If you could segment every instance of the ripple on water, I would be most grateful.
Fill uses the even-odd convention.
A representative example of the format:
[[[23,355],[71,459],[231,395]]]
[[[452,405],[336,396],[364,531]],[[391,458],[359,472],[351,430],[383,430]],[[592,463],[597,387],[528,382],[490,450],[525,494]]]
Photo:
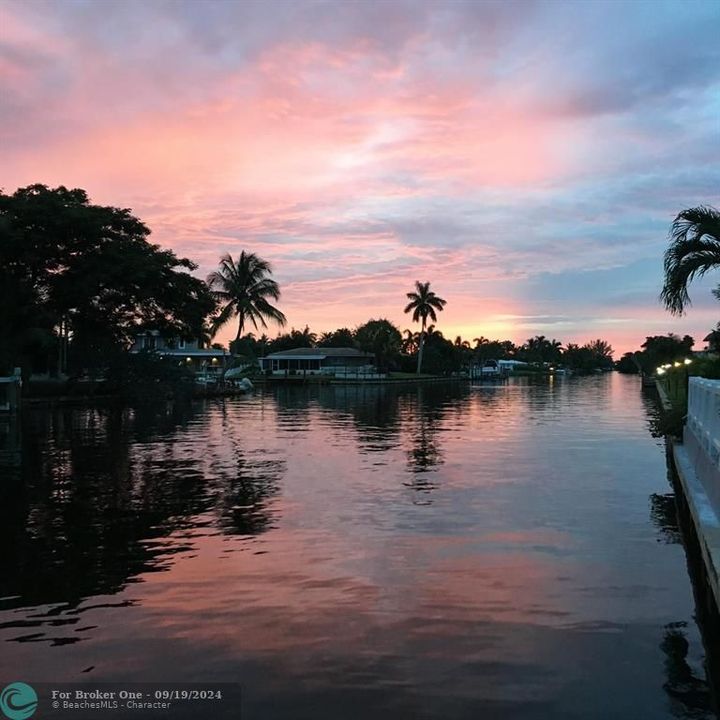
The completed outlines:
[[[247,688],[247,717],[408,717],[503,718],[712,717],[702,671],[703,655],[662,450],[646,431],[650,409],[633,377],[607,376],[481,386],[276,388],[223,402],[145,409],[34,409],[22,417],[23,465],[0,518],[6,542],[0,584],[0,641],[12,643],[12,652],[0,654],[0,670],[21,665],[39,679],[68,680],[90,670],[95,680],[241,680]]]

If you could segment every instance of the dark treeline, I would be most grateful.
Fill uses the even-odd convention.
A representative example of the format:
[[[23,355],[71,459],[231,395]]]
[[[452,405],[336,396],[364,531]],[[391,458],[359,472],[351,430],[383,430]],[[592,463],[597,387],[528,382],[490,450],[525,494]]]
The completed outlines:
[[[189,339],[207,337],[207,322],[217,305],[207,284],[189,273],[197,267],[193,262],[147,241],[151,231],[127,209],[91,205],[84,190],[33,185],[9,195],[0,192],[0,375],[20,366],[24,374],[37,373],[57,374],[81,369],[123,364],[123,356],[139,328],[154,329],[168,336]]]
[[[430,289],[430,282],[416,282],[404,310],[421,329],[402,331],[387,319],[373,319],[355,328],[341,328],[317,335],[308,328],[287,332],[271,339],[263,333],[271,322],[283,326],[286,318],[273,303],[281,297],[268,262],[244,250],[235,257],[223,255],[219,268],[204,281],[191,274],[196,264],[148,241],[150,230],[127,209],[93,205],[84,190],[36,185],[21,188],[11,195],[0,192],[0,375],[20,366],[24,375],[76,376],[97,371],[120,385],[136,385],[144,378],[156,382],[185,372],[156,356],[130,357],[127,351],[138,332],[152,330],[166,337],[210,344],[215,333],[229,322],[237,322],[236,338],[230,351],[254,360],[272,352],[301,347],[353,347],[374,354],[379,370],[449,374],[489,359],[514,359],[539,367],[559,364],[581,371],[612,367],[612,348],[601,339],[581,346],[537,335],[519,346],[508,340],[446,338],[434,324],[447,302]]]
[[[686,367],[687,361],[693,366],[686,371],[692,374],[701,374],[706,377],[720,377],[720,362],[716,356],[720,349],[720,322],[717,327],[704,338],[707,344],[707,350],[706,357],[698,356],[693,350],[695,343],[694,338],[688,335],[681,337],[671,333],[666,335],[648,336],[638,351],[625,353],[616,363],[616,367],[620,372],[629,373],[642,373],[646,375],[654,375],[660,367],[669,365]]]
[[[582,345],[571,343],[564,346],[562,342],[540,335],[529,338],[525,343],[518,345],[509,340],[490,340],[484,337],[474,338],[472,342],[459,336],[451,340],[432,324],[425,329],[423,368],[425,373],[440,374],[458,371],[486,360],[517,360],[536,367],[563,366],[580,372],[613,368],[613,348],[601,339]],[[374,319],[353,329],[345,327],[322,333],[315,333],[307,326],[302,330],[293,329],[274,338],[250,333],[231,344],[231,350],[248,359],[256,359],[272,353],[296,348],[327,347],[351,347],[374,354],[382,370],[415,371],[423,331],[402,330],[387,319]]]

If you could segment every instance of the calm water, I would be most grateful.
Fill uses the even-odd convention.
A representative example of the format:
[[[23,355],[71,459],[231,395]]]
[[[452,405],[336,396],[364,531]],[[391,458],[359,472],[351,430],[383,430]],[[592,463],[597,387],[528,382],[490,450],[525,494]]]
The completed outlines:
[[[636,378],[613,375],[488,387],[361,388],[355,387],[278,388],[237,399],[157,412],[104,409],[33,409],[22,420],[22,469],[5,473],[0,510],[0,679],[20,674],[33,681],[240,681],[245,689],[244,718],[550,718],[712,718],[703,663],[704,654],[683,547],[679,542],[663,446],[648,433],[652,402],[643,397]]]

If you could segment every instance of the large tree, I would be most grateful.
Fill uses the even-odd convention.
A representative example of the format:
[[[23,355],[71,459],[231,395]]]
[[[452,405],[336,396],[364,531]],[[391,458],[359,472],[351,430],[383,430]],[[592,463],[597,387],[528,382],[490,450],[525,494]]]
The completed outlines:
[[[387,319],[372,319],[356,329],[354,335],[355,344],[361,350],[375,355],[378,369],[381,373],[391,369],[396,365],[402,346],[402,336],[400,330]]]
[[[682,338],[672,333],[664,336],[648,336],[641,346],[642,352],[636,355],[638,361],[646,374],[652,374],[659,365],[684,360],[692,354],[692,348],[695,340],[687,334]]]
[[[446,301],[438,296],[430,288],[430,282],[422,283],[416,280],[415,287],[415,291],[407,293],[407,297],[410,301],[404,309],[405,313],[412,312],[412,318],[414,322],[421,322],[421,334],[418,353],[417,373],[420,374],[422,367],[422,361],[425,338],[425,332],[428,318],[437,323],[437,316],[436,311],[443,311]]]
[[[239,321],[235,340],[240,338],[248,321],[258,330],[258,324],[265,328],[268,320],[275,322],[282,326],[286,325],[286,317],[278,308],[271,304],[270,300],[280,300],[280,290],[277,282],[271,278],[272,270],[270,264],[253,253],[247,253],[243,250],[236,262],[228,253],[221,258],[219,269],[208,276],[207,282],[216,301],[221,305],[221,309],[214,321],[213,326],[215,332],[236,317]]]
[[[664,260],[665,281],[660,297],[666,307],[672,314],[681,315],[691,302],[688,293],[688,285],[696,277],[700,277],[710,270],[720,268],[720,211],[710,206],[701,206],[684,210],[678,214],[671,227],[670,234],[670,245],[665,253]],[[720,285],[713,292],[720,301]]]
[[[35,337],[34,343],[47,345],[52,338],[60,349],[60,367],[64,369],[68,348],[77,365],[88,366],[102,361],[109,349],[126,346],[139,327],[157,329],[164,334],[189,339],[200,336],[207,316],[214,310],[214,302],[203,281],[188,273],[196,268],[192,262],[147,241],[151,231],[127,209],[91,204],[85,190],[35,184],[18,190],[10,196],[0,192],[0,263],[2,307],[0,314],[0,363],[6,366],[27,361],[28,336]]]

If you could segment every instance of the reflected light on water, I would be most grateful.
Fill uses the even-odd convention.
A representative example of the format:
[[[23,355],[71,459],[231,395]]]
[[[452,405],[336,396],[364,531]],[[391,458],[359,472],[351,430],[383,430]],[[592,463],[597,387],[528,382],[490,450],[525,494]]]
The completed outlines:
[[[22,464],[10,473],[1,510],[4,553],[0,576],[0,670],[20,665],[37,680],[71,680],[89,666],[94,680],[240,680],[247,688],[247,717],[329,717],[473,717],[532,718],[683,717],[711,717],[700,640],[666,472],[663,446],[647,432],[651,401],[642,396],[636,379],[613,374],[583,378],[553,378],[489,386],[365,387],[361,386],[277,387],[242,398],[183,407],[122,409],[34,408],[22,416]],[[692,697],[678,698],[678,672],[692,679]]]

